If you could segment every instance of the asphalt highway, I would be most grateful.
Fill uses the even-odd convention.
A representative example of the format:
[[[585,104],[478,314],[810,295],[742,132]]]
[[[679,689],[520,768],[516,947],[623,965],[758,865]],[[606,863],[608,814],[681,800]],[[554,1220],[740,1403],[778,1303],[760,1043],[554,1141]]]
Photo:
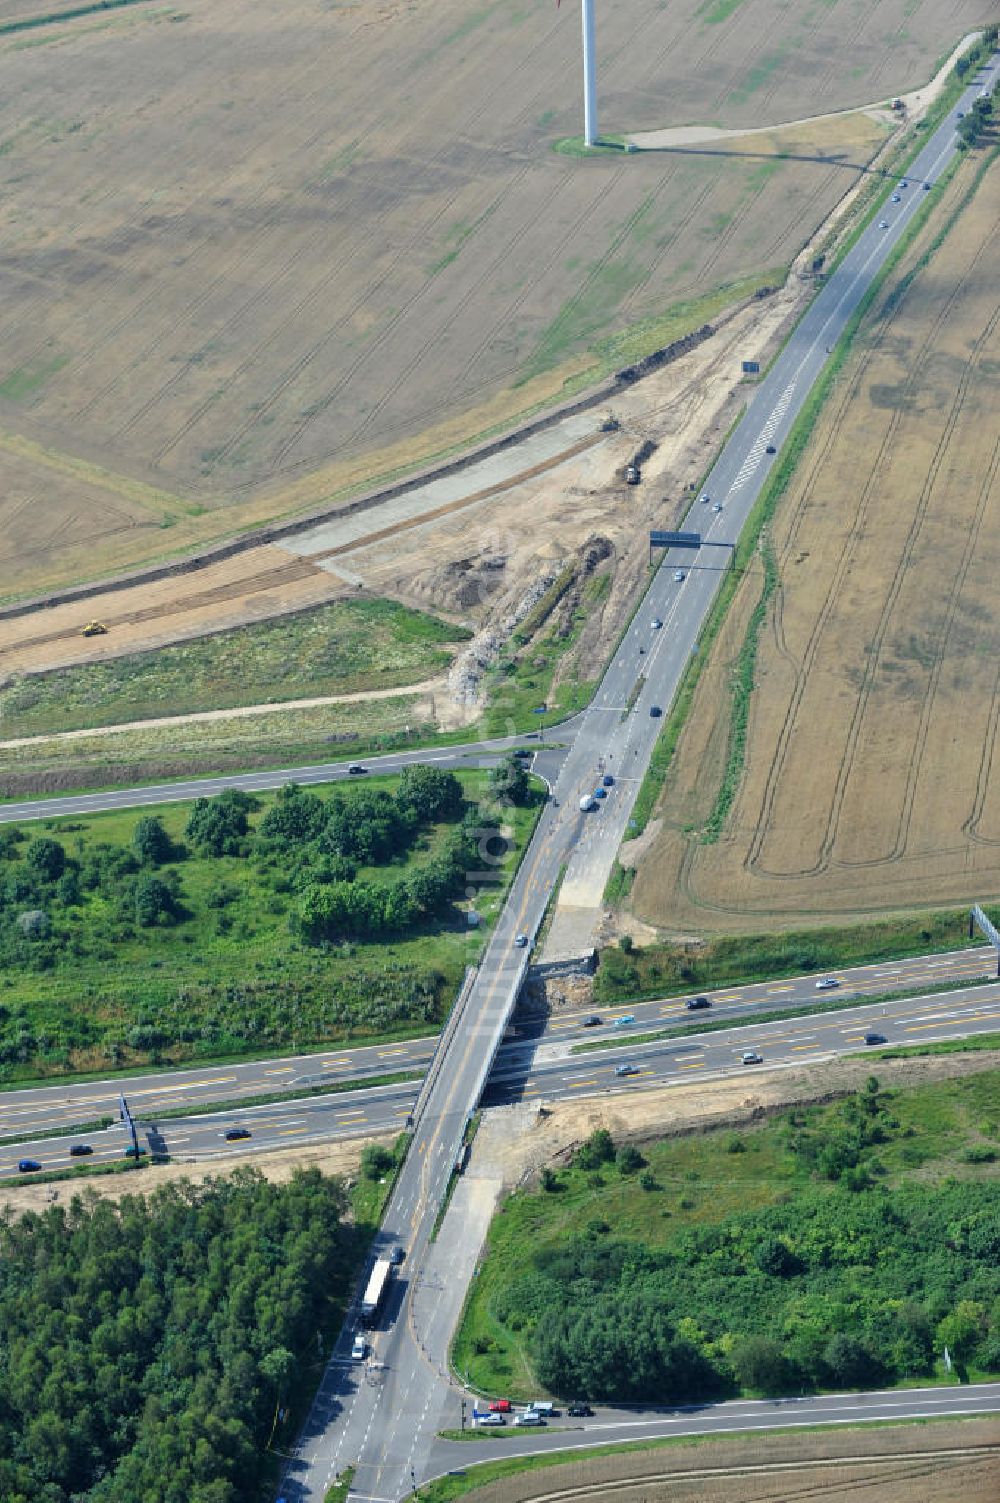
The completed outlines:
[[[383,1232],[404,1247],[407,1275],[378,1348],[380,1367],[360,1384],[346,1379],[339,1350],[325,1373],[295,1457],[283,1477],[282,1494],[291,1503],[320,1503],[341,1462],[357,1466],[352,1493],[359,1498],[398,1500],[428,1474],[446,1379],[446,1329],[459,1316],[464,1285],[456,1278],[443,1278],[433,1292],[421,1288],[422,1270],[433,1261],[430,1235],[468,1116],[479,1099],[522,978],[527,951],[510,949],[517,933],[533,942],[561,866],[570,863],[562,889],[567,912],[586,910],[616,852],[660,726],[655,710],[667,710],[722,579],[718,567],[686,569],[683,581],[672,576],[691,561],[686,554],[666,558],[639,613],[658,640],[642,655],[628,634],[620,645],[591,707],[582,715],[553,792],[528,850],[450,1045],[439,1057],[410,1152],[387,1208]],[[952,111],[913,162],[898,206],[883,205],[883,220],[868,226],[812,304],[767,374],[708,479],[703,507],[710,519],[699,527],[710,546],[699,550],[698,563],[735,542],[770,470],[768,447],[779,448],[830,353],[929,188],[957,151],[956,114]],[[603,763],[619,780],[590,823],[605,837],[584,836],[579,801]],[[440,1238],[458,1244],[482,1236],[477,1224],[448,1214]],[[995,58],[960,98],[960,108],[969,109],[983,82],[993,83]],[[575,868],[574,848],[588,846],[582,878]],[[667,624],[653,628],[652,613]]]
[[[1000,1032],[1000,981],[926,996],[912,996],[798,1018],[742,1024],[716,1032],[699,1032],[696,1022],[682,1037],[631,1043],[638,1024],[604,1033],[608,1047],[570,1052],[595,1039],[595,1031],[582,1029],[559,1042],[540,1040],[509,1044],[499,1051],[482,1099],[486,1108],[527,1100],[546,1102],[689,1083],[694,1078],[705,1080],[778,1068],[798,1068],[868,1048],[877,1061],[878,1047],[866,1045],[865,1034],[876,1033],[889,1047]],[[420,1091],[419,1082],[365,1088],[281,1104],[268,1104],[159,1120],[150,1112],[138,1116],[139,1139],[144,1151],[185,1162],[305,1144],[397,1133],[407,1127]],[[0,1177],[17,1177],[20,1160],[33,1160],[43,1172],[74,1164],[69,1148],[83,1141],[91,1148],[84,1161],[101,1164],[121,1159],[131,1139],[117,1122],[100,1132],[24,1140],[0,1150]],[[761,1055],[761,1064],[743,1065],[745,1050]],[[227,1142],[225,1132],[238,1129],[247,1136]],[[450,1174],[453,1158],[431,1168]],[[407,1208],[411,1221],[417,1210],[417,1200]]]
[[[234,1121],[255,1097],[353,1084],[363,1086],[366,1078],[427,1070],[437,1044],[435,1037],[340,1049],[234,1064],[167,1071],[88,1082],[70,1081],[0,1093],[0,1139],[32,1141],[37,1134],[71,1129],[118,1115],[120,1095],[124,1094],[135,1119],[155,1122],[163,1112],[189,1108],[193,1117],[199,1109],[218,1102],[241,1103],[231,1114]],[[981,947],[844,969],[825,977],[809,975],[706,992],[713,1019],[746,1016],[836,999],[846,1003],[854,998],[971,980],[996,972],[996,957],[991,947]],[[695,1030],[707,1013],[688,1011],[684,996],[603,1008],[562,1011],[547,1020],[527,1020],[521,1025],[522,1043],[502,1046],[493,1078],[505,1060],[550,1058],[553,1043],[565,1054],[579,1042],[621,1036],[621,1018],[634,1018],[630,1034],[682,1023]],[[837,982],[834,988],[817,990],[817,980]],[[587,1026],[595,1016],[601,1019],[599,1026]]]

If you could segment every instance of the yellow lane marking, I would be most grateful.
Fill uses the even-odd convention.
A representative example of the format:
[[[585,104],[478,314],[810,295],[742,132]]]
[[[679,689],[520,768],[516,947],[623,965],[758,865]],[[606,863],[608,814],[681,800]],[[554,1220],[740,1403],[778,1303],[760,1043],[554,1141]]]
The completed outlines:
[[[767,987],[768,994],[772,994],[786,992],[790,991],[794,989],[792,985],[774,985]]]
[[[688,1070],[692,1069],[703,1068],[705,1064],[705,1060],[688,1063],[680,1064],[679,1068]]]
[[[585,1080],[568,1082],[571,1088],[578,1088],[597,1084],[596,1079]]]
[[[308,1130],[304,1127],[300,1127],[298,1128],[282,1130],[279,1134],[281,1136],[287,1136],[291,1135],[304,1134]]]
[[[282,1067],[266,1070],[264,1073],[271,1076],[293,1073],[293,1067]]]
[[[234,1074],[195,1082],[187,1081],[168,1086],[163,1085],[143,1090],[133,1088],[128,1091],[130,1097],[170,1094],[222,1084],[233,1083],[237,1078]]]
[[[350,1116],[338,1118],[334,1120],[339,1124],[342,1123],[353,1122],[357,1123],[360,1116],[360,1120],[366,1120],[365,1114],[352,1113]]]

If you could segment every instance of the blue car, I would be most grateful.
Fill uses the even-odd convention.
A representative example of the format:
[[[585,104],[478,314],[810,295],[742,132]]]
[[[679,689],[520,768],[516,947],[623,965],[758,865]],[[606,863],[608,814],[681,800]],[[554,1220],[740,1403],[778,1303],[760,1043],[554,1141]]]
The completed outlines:
[[[635,1023],[636,1020],[634,1015],[622,1015],[622,1016],[614,1020],[613,1026],[617,1028],[626,1026]]]
[[[594,790],[592,796],[596,799],[604,799],[608,796],[606,790],[602,785]]]

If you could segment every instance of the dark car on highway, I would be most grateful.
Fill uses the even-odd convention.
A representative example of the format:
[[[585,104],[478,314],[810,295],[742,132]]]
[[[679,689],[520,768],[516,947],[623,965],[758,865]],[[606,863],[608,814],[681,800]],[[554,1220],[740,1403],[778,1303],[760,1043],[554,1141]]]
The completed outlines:
[[[93,1149],[91,1145],[84,1143],[76,1143],[70,1146],[69,1152],[70,1156],[75,1157],[87,1156],[93,1153]]]
[[[351,775],[357,775],[366,774],[368,770],[363,764],[351,764],[348,768],[348,773]]]
[[[649,714],[651,718],[658,718],[662,716],[662,710],[660,706],[656,705],[650,705]]]
[[[589,1028],[600,1026],[602,1021],[599,1015],[591,1015],[582,1020],[582,1027]]]
[[[593,1415],[593,1410],[587,1403],[573,1403],[568,1406],[567,1414],[572,1417],[589,1417]]]
[[[685,1007],[689,1010],[697,1010],[706,1009],[711,1007],[711,1003],[709,998],[704,996],[696,996],[685,1000]]]
[[[251,1131],[243,1126],[227,1129],[224,1135],[226,1141],[237,1141],[251,1138]]]
[[[864,1035],[864,1042],[866,1046],[873,1046],[886,1044],[887,1040],[885,1036],[877,1032],[869,1032]]]

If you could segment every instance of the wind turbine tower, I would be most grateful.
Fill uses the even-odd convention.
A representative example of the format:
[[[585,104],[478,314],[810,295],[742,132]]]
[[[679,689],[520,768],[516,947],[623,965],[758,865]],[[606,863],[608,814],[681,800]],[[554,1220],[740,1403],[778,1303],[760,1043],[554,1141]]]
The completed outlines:
[[[597,145],[598,135],[596,74],[596,53],[594,0],[582,0],[583,61],[584,79],[584,138],[586,146],[591,147]]]

